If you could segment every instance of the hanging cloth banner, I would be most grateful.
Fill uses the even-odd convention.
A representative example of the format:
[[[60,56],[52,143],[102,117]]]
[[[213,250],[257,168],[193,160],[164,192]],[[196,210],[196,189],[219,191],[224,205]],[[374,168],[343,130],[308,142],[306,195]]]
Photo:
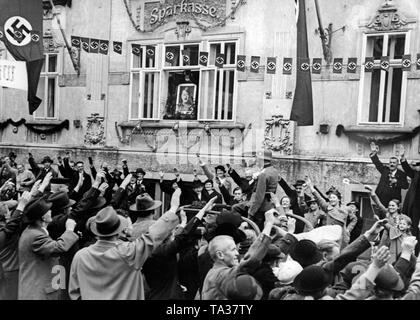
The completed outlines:
[[[321,74],[322,64],[322,58],[315,58],[313,59],[312,68],[312,73],[315,74]]]
[[[132,44],[132,53],[137,56],[140,56],[141,54],[141,46],[137,44]]]
[[[121,55],[122,53],[122,42],[113,41],[113,51],[116,53]]]
[[[310,70],[310,59],[308,58],[298,58],[298,64],[300,71],[305,72],[309,72]]]
[[[105,40],[100,40],[99,45],[99,53],[100,53],[104,55],[108,55],[109,47],[109,41]]]
[[[154,46],[146,46],[146,57],[150,59],[154,59],[155,57],[155,50],[156,50]]]
[[[92,53],[98,53],[99,51],[99,39],[90,39],[90,48],[89,52]]]
[[[219,68],[223,68],[225,61],[225,54],[223,54],[219,53],[216,57],[215,62],[215,66]]]
[[[293,58],[284,58],[283,63],[283,74],[287,75],[291,75],[292,74],[293,64]]]
[[[373,72],[374,68],[375,64],[374,66],[374,58],[372,57],[367,57],[365,61],[365,72]]]
[[[356,73],[357,67],[357,63],[358,59],[356,58],[348,58],[347,71],[349,73]]]
[[[412,66],[411,57],[411,55],[403,55],[402,60],[402,70],[405,71],[410,71]]]
[[[335,58],[333,64],[333,73],[340,74],[342,73],[343,67],[343,59],[341,58]]]
[[[381,56],[381,61],[380,66],[381,64],[381,69],[385,71],[388,71],[390,67],[390,60],[389,56],[383,56],[382,58]]]
[[[89,38],[81,38],[81,46],[84,51],[88,53],[89,53],[90,44],[88,43],[90,42]]]
[[[267,60],[267,74],[276,74],[277,66],[277,58],[275,57],[268,57]]]
[[[260,57],[258,56],[252,56],[251,59],[251,72],[255,73],[259,73],[260,63]]]
[[[171,65],[172,66],[174,65],[175,61],[175,57],[176,57],[178,53],[177,48],[173,47],[166,47],[165,61]]]
[[[208,63],[208,56],[209,56],[208,52],[200,52],[199,55],[200,55],[199,62],[200,65],[207,67]]]
[[[80,48],[81,46],[81,38],[77,36],[71,36],[71,44],[73,47]]]
[[[182,50],[182,52],[183,62],[184,66],[189,66],[190,64],[190,50],[188,49],[184,49],[186,50]]]
[[[0,60],[0,86],[5,87],[17,89],[27,91],[28,89],[27,71],[26,67],[26,63],[22,61]]]
[[[245,72],[246,68],[246,56],[244,55],[237,55],[237,70],[241,72]]]

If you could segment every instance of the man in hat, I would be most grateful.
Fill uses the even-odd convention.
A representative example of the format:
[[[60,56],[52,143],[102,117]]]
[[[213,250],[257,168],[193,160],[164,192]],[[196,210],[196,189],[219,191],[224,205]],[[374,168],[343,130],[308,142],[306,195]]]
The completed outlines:
[[[147,233],[151,225],[155,224],[155,220],[153,219],[156,209],[161,208],[162,202],[157,200],[153,200],[147,193],[140,194],[142,195],[137,196],[135,204],[130,206],[130,216],[136,219],[132,226],[133,228],[132,235],[133,239],[139,238],[142,234]],[[174,192],[173,198],[179,198],[181,193],[180,189]]]
[[[47,228],[48,224],[52,221],[51,216],[51,211],[52,203],[45,200],[45,198],[39,198],[31,201],[27,206],[25,210],[25,216],[29,225],[23,232],[19,240],[19,300],[58,300],[59,288],[64,283],[53,279],[58,276],[64,280],[63,267],[59,266],[57,257],[61,254],[68,251],[80,238],[73,232],[77,222],[71,219],[67,219],[66,224],[66,231],[55,242],[49,235]]]
[[[43,168],[40,168],[36,163],[34,159],[30,153],[29,161],[32,171],[36,177],[36,180],[43,180],[46,174],[50,172],[52,173],[53,178],[57,178],[58,177],[58,173],[52,168],[53,161],[49,156],[45,156],[42,161],[41,164],[43,164]]]
[[[279,179],[279,175],[277,170],[272,166],[272,152],[269,150],[265,150],[256,154],[259,161],[259,166],[262,170],[258,178],[255,189],[251,197],[249,204],[248,217],[252,220],[262,229],[264,225],[264,213],[274,207],[271,201],[271,197],[270,193],[276,193],[277,188]]]
[[[18,245],[22,224],[21,222],[24,210],[32,197],[31,193],[26,191],[22,195],[19,200],[18,206],[14,212],[10,212],[5,204],[0,203],[0,272],[3,268],[3,280],[0,274],[0,300],[17,300],[18,296],[18,277],[19,273],[18,250]]]
[[[154,250],[152,254],[143,266],[143,270],[149,289],[146,295],[146,300],[179,300],[184,298],[179,282],[178,273],[178,260],[177,256],[181,251],[191,245],[192,236],[203,219],[204,215],[211,209],[216,200],[216,196],[208,202],[186,225],[183,229],[180,234],[170,236],[158,247]]]
[[[390,158],[388,167],[384,166],[378,157],[379,148],[373,141],[371,144],[371,151],[370,157],[377,170],[381,173],[381,177],[376,189],[376,193],[383,204],[387,206],[390,201],[394,199],[402,201],[402,190],[408,189],[409,185],[407,179],[407,174],[404,172],[398,169],[399,160],[395,157]]]
[[[76,201],[80,200],[84,193],[85,193],[91,188],[92,184],[92,179],[90,175],[85,172],[84,167],[84,162],[82,161],[77,161],[75,166],[75,170],[72,170],[72,174],[70,176],[70,190],[74,190],[72,197]]]
[[[179,198],[172,202],[171,208],[149,228],[148,232],[132,242],[124,242],[118,239],[120,235],[128,226],[128,220],[121,216],[111,207],[106,207],[88,221],[88,226],[98,239],[96,243],[77,252],[72,263],[70,277],[69,293],[72,300],[144,300],[144,290],[141,270],[145,261],[160,244],[168,237],[180,221],[176,213],[179,206]]]
[[[155,192],[154,183],[153,183],[147,179],[143,178],[146,176],[146,172],[141,168],[137,168],[135,172],[137,177],[137,186],[139,187],[140,193],[140,194],[144,193],[148,193],[152,198],[154,198]]]
[[[214,262],[213,268],[207,273],[202,290],[202,300],[226,300],[228,295],[228,284],[240,274],[250,274],[257,268],[260,262],[266,254],[271,240],[270,234],[273,227],[278,221],[274,214],[271,210],[265,213],[265,226],[262,232],[251,246],[243,260],[238,261],[239,254],[237,247],[233,238],[229,236],[218,236],[211,240],[208,248],[210,255]]]
[[[240,177],[238,173],[229,165],[227,165],[228,169],[228,173],[229,175],[247,197],[247,200],[250,200],[253,191],[256,183],[256,180],[251,170],[249,169],[245,171],[245,177]]]

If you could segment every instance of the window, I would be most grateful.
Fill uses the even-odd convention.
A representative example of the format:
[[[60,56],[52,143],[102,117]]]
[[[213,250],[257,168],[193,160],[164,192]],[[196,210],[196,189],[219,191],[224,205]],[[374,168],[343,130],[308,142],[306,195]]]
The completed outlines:
[[[366,34],[364,38],[364,52],[362,58],[362,63],[364,63],[366,57],[374,57],[375,63],[375,68],[372,73],[366,72],[362,66],[360,87],[359,106],[359,124],[393,124],[402,125],[404,119],[405,99],[405,95],[407,83],[407,75],[402,69],[402,56],[409,53],[409,32],[401,33]],[[390,62],[390,67],[388,71],[380,69],[381,57],[389,56]]]
[[[147,46],[141,46],[139,55],[132,54],[131,69],[130,111],[130,119],[159,119],[160,70],[158,68],[158,54],[157,47],[154,45],[154,55],[147,55]]]
[[[166,44],[156,45],[156,52],[154,60],[146,57],[146,45],[141,45],[141,52],[139,56],[132,54],[131,77],[130,119],[135,120],[141,119],[158,120],[201,120],[210,121],[215,120],[230,121],[234,120],[234,109],[236,81],[236,65],[237,41],[223,41],[176,44]],[[199,60],[200,51],[209,52],[209,59],[207,67],[200,65]],[[226,61],[223,68],[217,68],[215,64],[216,56],[221,53],[226,55]],[[158,52],[164,53],[159,56]]]
[[[43,100],[41,104],[34,114],[35,118],[40,119],[54,119],[58,118],[57,94],[58,84],[58,53],[45,53],[43,58],[45,58],[38,86],[37,96]]]

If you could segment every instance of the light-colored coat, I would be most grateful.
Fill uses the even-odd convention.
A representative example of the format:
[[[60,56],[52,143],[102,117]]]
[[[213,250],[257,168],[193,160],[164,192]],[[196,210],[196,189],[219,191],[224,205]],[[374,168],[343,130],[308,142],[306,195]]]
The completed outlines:
[[[71,300],[144,300],[144,288],[141,269],[146,260],[152,253],[169,235],[179,222],[179,220],[176,214],[169,212],[163,215],[160,219],[149,228],[149,233],[143,235],[138,239],[132,242],[114,241],[99,240],[94,244],[77,252],[73,260],[70,273],[69,293]]]
[[[62,236],[55,241],[51,239],[45,230],[39,227],[32,226],[28,226],[21,235],[19,242],[19,285],[18,300],[54,300],[58,299],[59,288],[53,285],[53,278],[59,272],[53,269],[58,263],[58,256],[67,251],[79,240],[78,236],[73,232],[69,231],[65,231]]]

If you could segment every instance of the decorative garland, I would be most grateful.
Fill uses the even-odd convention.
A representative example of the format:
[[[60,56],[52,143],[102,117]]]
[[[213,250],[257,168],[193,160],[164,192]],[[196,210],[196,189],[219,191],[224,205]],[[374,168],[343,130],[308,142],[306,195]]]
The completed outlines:
[[[403,134],[396,137],[389,138],[377,139],[370,138],[360,134],[352,132],[347,132],[344,127],[343,125],[338,125],[336,131],[336,135],[340,138],[343,133],[350,138],[351,138],[356,141],[369,144],[369,143],[374,142],[378,144],[391,144],[396,143],[407,140],[413,139],[416,135],[420,133],[420,126],[416,127],[412,132]]]
[[[22,119],[16,122],[10,118],[2,122],[0,122],[0,129],[4,129],[6,127],[10,124],[11,124],[16,127],[20,126],[21,125],[26,123],[26,120],[24,119]]]
[[[45,135],[49,134],[53,134],[64,129],[70,130],[69,129],[69,120],[64,120],[64,121],[47,129],[39,129],[35,127],[38,126],[43,126],[39,124],[33,124],[25,123],[25,126],[31,131],[37,134],[45,134]],[[47,125],[50,126],[52,125]]]
[[[238,4],[237,4],[233,7],[231,11],[225,18],[214,24],[209,26],[202,24],[194,13],[192,15],[196,24],[201,30],[206,31],[222,26],[225,26],[227,20],[235,15],[238,9],[245,4],[246,4],[246,0],[239,0]]]
[[[194,13],[191,14],[194,20],[197,25],[201,30],[206,31],[225,25],[227,20],[232,18],[236,13],[238,9],[246,3],[246,0],[239,0],[238,4],[234,6],[229,14],[218,22],[212,25],[208,26],[204,24],[202,24]],[[133,26],[138,32],[145,33],[152,32],[159,28],[163,23],[158,24],[150,30],[146,30],[142,29],[140,25],[135,22],[130,6],[129,1],[131,0],[123,0],[126,10],[127,13]]]
[[[22,124],[26,126],[27,129],[37,134],[52,134],[57,132],[60,131],[65,128],[65,129],[69,130],[69,120],[65,120],[57,125],[53,125],[49,124],[47,125],[52,128],[44,129],[39,129],[35,127],[40,126],[42,126],[42,124],[32,124],[26,123],[26,119],[22,119],[16,122],[9,118],[6,121],[0,122],[0,129],[4,129],[5,128],[10,124],[16,127],[18,127],[22,125]]]

